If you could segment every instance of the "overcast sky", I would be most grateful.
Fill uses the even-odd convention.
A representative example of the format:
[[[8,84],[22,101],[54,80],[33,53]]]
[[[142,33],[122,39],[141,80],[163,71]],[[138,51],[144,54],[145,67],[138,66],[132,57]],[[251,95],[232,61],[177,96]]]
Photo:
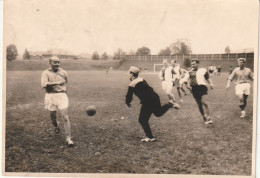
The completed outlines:
[[[45,50],[51,48],[59,48],[66,49],[76,54],[83,53],[92,53],[97,50],[100,53],[106,52],[111,54],[119,48],[127,52],[145,46],[151,49],[152,54],[157,54],[161,49],[165,48],[180,38],[186,38],[190,40],[193,53],[222,53],[227,45],[233,50],[256,47],[258,36],[258,0],[9,0],[4,2],[4,45],[15,43],[20,53],[23,53],[24,49],[33,50]]]

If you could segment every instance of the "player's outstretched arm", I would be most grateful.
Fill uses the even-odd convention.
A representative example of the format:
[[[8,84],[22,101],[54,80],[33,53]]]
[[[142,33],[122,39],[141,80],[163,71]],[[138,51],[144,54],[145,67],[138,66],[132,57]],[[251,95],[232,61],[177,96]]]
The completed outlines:
[[[230,87],[231,80],[229,78],[226,86],[226,89],[229,89]]]
[[[236,74],[236,70],[233,70],[233,71],[229,77],[227,82],[226,89],[230,88],[230,84],[233,79],[235,78]]]

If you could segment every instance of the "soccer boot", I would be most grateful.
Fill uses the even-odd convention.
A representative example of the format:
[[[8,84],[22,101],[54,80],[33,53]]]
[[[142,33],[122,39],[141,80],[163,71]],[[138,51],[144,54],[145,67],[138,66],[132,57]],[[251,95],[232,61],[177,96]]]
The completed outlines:
[[[157,139],[153,138],[149,138],[147,137],[142,139],[141,138],[141,142],[153,142]]]
[[[67,136],[66,141],[68,145],[68,146],[72,147],[74,144],[70,137],[68,137]]]

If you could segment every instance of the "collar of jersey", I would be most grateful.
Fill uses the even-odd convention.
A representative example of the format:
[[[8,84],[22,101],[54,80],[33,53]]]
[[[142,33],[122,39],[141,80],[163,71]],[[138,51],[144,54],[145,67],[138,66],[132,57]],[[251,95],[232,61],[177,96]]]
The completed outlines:
[[[48,69],[48,70],[54,72],[51,67],[49,68]],[[63,69],[60,68],[59,67],[57,72],[61,71]]]

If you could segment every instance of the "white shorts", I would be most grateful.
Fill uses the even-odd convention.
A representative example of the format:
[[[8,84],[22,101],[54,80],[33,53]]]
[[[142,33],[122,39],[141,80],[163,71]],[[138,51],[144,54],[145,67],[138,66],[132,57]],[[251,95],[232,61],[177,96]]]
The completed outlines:
[[[241,95],[245,94],[246,95],[250,95],[250,83],[244,83],[240,84],[237,84],[235,88],[236,94],[237,95]]]
[[[50,111],[57,111],[58,109],[60,110],[69,108],[68,107],[68,98],[66,93],[46,93],[45,96],[45,109],[46,109]]]
[[[182,84],[183,86],[183,84],[188,82],[188,80],[189,76],[187,77],[181,78],[179,82],[181,86]]]
[[[163,81],[162,83],[162,87],[163,91],[167,93],[167,94],[171,94],[172,93],[173,83],[174,82],[168,81]]]

